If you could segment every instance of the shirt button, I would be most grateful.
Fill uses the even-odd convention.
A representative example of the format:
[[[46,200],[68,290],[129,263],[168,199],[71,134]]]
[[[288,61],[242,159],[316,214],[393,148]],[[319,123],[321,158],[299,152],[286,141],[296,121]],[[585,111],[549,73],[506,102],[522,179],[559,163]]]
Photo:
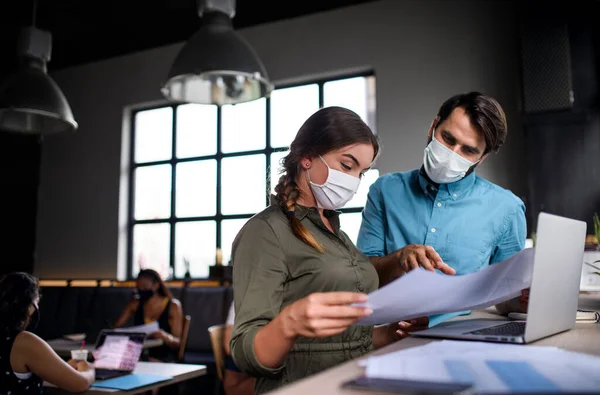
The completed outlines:
[[[442,203],[440,202],[438,202],[437,205],[438,207],[442,207]]]
[[[436,232],[436,228],[431,228],[431,232],[434,233]]]
[[[358,284],[357,289],[358,291],[363,292],[364,290],[365,289],[363,284]]]
[[[452,195],[455,199],[457,196],[457,194],[455,193]]]

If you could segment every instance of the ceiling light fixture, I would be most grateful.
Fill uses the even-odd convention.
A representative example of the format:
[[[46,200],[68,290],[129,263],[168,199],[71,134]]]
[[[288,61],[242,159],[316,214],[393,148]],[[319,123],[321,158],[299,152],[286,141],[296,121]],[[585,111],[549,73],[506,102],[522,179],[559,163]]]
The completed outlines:
[[[202,20],[201,28],[192,36],[179,52],[172,66],[167,79],[161,90],[164,96],[171,101],[221,105],[241,103],[258,99],[269,95],[274,87],[269,80],[264,66],[252,47],[233,29],[232,20],[235,14],[235,0],[198,0],[198,13]]]
[[[32,26],[23,28],[20,33],[18,43],[18,53],[20,65],[16,73],[9,77],[0,88],[0,130],[26,134],[37,134],[42,135],[60,132],[74,132],[78,127],[70,107],[63,93],[57,84],[47,73],[47,65],[51,57],[52,38],[50,33],[36,28],[35,23],[36,7],[37,1],[34,1]]]

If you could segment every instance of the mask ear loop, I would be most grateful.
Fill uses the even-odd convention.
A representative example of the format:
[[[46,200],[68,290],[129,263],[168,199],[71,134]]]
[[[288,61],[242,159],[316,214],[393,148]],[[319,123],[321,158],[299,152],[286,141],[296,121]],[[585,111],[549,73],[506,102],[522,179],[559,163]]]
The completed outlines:
[[[322,157],[323,156],[319,155],[319,158],[327,168],[328,170],[327,176],[326,180],[324,184],[317,184],[312,182],[310,175],[310,169],[306,169],[309,183],[310,184],[317,186],[324,186],[329,178],[331,168],[329,166],[326,162]]]

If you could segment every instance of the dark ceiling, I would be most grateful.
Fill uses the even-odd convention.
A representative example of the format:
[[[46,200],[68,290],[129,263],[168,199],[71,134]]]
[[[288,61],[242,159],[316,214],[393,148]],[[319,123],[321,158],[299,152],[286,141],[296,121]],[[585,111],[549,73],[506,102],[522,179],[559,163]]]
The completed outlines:
[[[52,33],[53,39],[52,59],[47,67],[52,70],[113,57],[186,40],[199,28],[200,20],[196,12],[196,0],[108,0],[100,1],[78,0],[38,0],[36,26]],[[283,0],[237,0],[236,15],[233,21],[235,29],[286,19],[366,2],[373,0],[303,0],[290,2]],[[34,0],[2,0],[0,7],[0,49],[1,53],[0,76],[11,70],[16,65],[16,44],[19,27],[32,24],[33,6]]]

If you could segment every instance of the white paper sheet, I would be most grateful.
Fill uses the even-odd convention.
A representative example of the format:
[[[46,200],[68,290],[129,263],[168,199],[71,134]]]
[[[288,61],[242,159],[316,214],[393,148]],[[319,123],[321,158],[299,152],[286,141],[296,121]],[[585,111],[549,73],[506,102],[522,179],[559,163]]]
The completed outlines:
[[[148,324],[136,326],[121,328],[114,329],[114,331],[123,332],[138,332],[145,333],[148,335],[159,331],[160,329],[158,324],[159,323],[155,321]]]
[[[389,323],[418,317],[444,313],[485,308],[520,295],[521,290],[530,287],[532,274],[534,249],[527,249],[506,260],[487,267],[477,272],[459,276],[451,276],[426,271],[422,269],[412,271],[389,284],[369,294],[367,303],[362,304],[373,309],[373,314],[359,321],[357,325],[375,325]]]
[[[388,354],[369,358],[360,362],[366,367],[365,374],[370,377],[440,382],[466,382],[474,384],[478,392],[524,392],[539,391],[556,392],[556,390],[585,391],[597,390],[600,386],[600,377],[597,373],[600,368],[600,358],[584,354],[565,351],[554,347],[543,347],[516,345],[506,345],[480,342],[450,341],[441,341]],[[502,375],[501,370],[494,364],[510,368],[509,375]]]

